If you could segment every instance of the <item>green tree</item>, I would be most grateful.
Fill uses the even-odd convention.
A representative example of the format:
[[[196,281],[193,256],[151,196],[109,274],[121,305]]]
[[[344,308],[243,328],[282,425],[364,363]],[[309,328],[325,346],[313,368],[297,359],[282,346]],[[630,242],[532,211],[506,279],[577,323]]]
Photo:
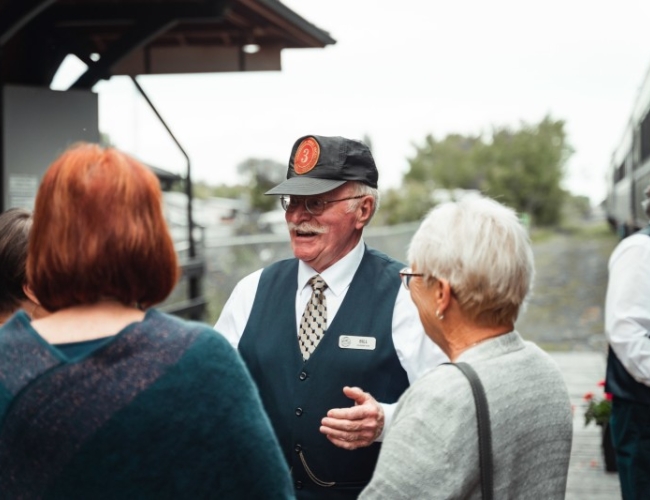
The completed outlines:
[[[376,215],[373,219],[372,224],[377,226],[386,225],[393,225],[404,222],[420,221],[424,216],[434,205],[431,195],[431,191],[425,183],[411,182],[404,182],[400,188],[392,189],[382,192],[380,207]]]
[[[237,169],[239,174],[243,176],[247,180],[248,192],[251,208],[260,212],[266,212],[275,209],[277,205],[277,198],[274,196],[266,196],[264,193],[281,182],[285,178],[286,172],[286,165],[280,163],[273,160],[250,158],[238,164]]]
[[[241,185],[232,185],[221,184],[214,186],[210,186],[210,196],[224,198],[238,199],[242,198],[247,195],[248,187]]]
[[[482,165],[486,175],[483,190],[486,194],[512,207],[518,211],[530,214],[534,223],[540,225],[550,225],[559,223],[566,192],[561,187],[565,163],[573,151],[566,141],[565,124],[562,120],[555,121],[547,116],[539,124],[533,125],[523,123],[519,129],[514,131],[506,127],[497,128],[493,131],[491,143],[483,150]]]
[[[409,160],[410,167],[403,181],[419,183],[431,190],[439,188],[448,189],[477,189],[522,213],[528,213],[535,224],[548,225],[559,223],[565,192],[560,186],[564,173],[564,166],[573,151],[567,141],[564,120],[554,120],[547,116],[537,124],[531,125],[524,123],[516,130],[505,127],[495,127],[487,140],[479,136],[467,136],[451,134],[441,141],[437,141],[430,135],[426,137],[423,145],[416,147],[416,155]]]
[[[403,178],[408,182],[424,183],[432,187],[451,189],[455,188],[470,189],[479,189],[483,176],[476,158],[481,154],[485,146],[479,137],[470,136],[466,137],[458,134],[450,134],[441,141],[436,141],[432,134],[426,137],[422,146],[416,146],[416,156],[408,160],[410,168]]]
[[[212,189],[214,188],[203,181],[194,181],[192,184],[194,198],[199,199],[206,199],[212,196]]]

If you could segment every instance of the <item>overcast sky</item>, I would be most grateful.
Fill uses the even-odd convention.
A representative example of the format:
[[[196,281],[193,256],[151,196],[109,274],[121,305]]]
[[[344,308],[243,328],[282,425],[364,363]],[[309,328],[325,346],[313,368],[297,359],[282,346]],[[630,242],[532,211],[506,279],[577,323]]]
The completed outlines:
[[[620,138],[640,86],[650,65],[649,25],[650,3],[646,0],[548,0],[541,2],[514,0],[387,1],[383,0],[284,0],[285,4],[333,37],[337,43],[324,49],[299,49],[283,51],[281,72],[220,73],[200,75],[138,77],[140,82],[191,158],[194,179],[217,183],[237,184],[236,164],[250,157],[269,158],[286,164],[294,141],[305,134],[340,135],[355,138],[370,137],[380,173],[380,188],[398,187],[416,148],[428,133],[439,139],[450,133],[473,134],[490,131],[491,127],[539,122],[546,114],[567,122],[568,139],[576,151],[567,166],[567,189],[588,196],[597,204],[605,195],[605,173],[612,151]],[[183,173],[185,161],[127,78],[113,78],[94,87],[100,97],[100,127],[119,147],[156,166]]]

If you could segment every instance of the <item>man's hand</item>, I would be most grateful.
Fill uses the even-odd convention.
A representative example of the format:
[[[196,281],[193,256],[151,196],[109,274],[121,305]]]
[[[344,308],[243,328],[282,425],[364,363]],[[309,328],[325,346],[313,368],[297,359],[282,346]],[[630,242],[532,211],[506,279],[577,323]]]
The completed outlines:
[[[382,408],[372,396],[359,388],[345,386],[343,390],[344,394],[355,402],[355,406],[348,408],[333,409],[329,410],[326,417],[322,419],[320,430],[335,445],[345,449],[352,450],[372,444],[381,433],[384,426],[384,413]]]

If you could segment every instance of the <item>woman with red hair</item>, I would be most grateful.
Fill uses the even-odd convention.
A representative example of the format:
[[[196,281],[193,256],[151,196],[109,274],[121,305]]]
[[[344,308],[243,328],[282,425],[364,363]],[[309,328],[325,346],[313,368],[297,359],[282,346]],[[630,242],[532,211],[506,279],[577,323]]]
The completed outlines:
[[[27,283],[50,316],[33,320],[19,311],[0,330],[0,498],[291,498],[292,488],[286,466],[256,390],[236,351],[209,326],[172,317],[150,307],[164,300],[176,284],[179,274],[176,254],[164,220],[159,181],[146,167],[118,150],[80,143],[65,152],[47,170],[37,194],[27,260]]]

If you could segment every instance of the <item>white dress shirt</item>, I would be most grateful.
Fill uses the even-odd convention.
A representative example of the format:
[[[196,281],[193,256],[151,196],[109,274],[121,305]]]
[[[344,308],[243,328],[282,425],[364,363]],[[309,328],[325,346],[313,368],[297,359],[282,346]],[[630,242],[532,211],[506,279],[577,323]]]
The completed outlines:
[[[609,276],[605,308],[605,328],[608,341],[618,358],[631,376],[640,383],[650,386],[650,236],[643,234],[634,234],[621,241],[612,254],[609,261]]]
[[[427,371],[448,360],[447,356],[425,334],[416,308],[410,297],[410,293],[400,285],[394,308],[392,324],[392,338],[398,358],[408,377],[411,384]],[[214,327],[217,332],[221,332],[236,349],[248,321],[252,308],[262,270],[260,269],[242,279],[235,287]],[[364,255],[365,246],[362,238],[355,248],[344,257],[320,274],[328,286],[326,290],[328,324],[332,322],[337,313]],[[296,321],[296,332],[299,332],[299,324],[306,305],[311,296],[312,290],[308,282],[310,278],[319,273],[300,260],[297,274],[298,286],[295,299]],[[389,426],[396,404],[382,404],[385,415],[385,429]],[[399,275],[394,278],[399,281]]]

